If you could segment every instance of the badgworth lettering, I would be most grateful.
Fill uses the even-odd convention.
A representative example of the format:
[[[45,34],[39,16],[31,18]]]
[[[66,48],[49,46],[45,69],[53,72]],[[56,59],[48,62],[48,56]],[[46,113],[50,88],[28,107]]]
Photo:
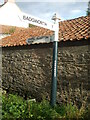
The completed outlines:
[[[47,23],[44,22],[40,20],[38,20],[34,18],[29,17],[24,15],[23,18],[25,20],[26,20],[36,23],[47,26]]]

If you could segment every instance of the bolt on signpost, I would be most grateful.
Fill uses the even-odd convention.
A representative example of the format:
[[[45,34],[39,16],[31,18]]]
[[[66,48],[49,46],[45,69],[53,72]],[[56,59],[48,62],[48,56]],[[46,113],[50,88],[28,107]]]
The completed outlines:
[[[51,98],[50,103],[52,107],[56,104],[56,99],[57,85],[57,59],[58,45],[58,39],[59,25],[58,23],[60,23],[57,21],[61,19],[57,18],[57,15],[55,14],[52,19],[53,20],[56,22],[54,24],[49,22],[47,22],[34,16],[26,14],[27,13],[23,13],[19,15],[18,15],[20,19],[24,22],[28,22],[27,23],[35,25],[41,27],[54,31],[54,35],[53,46],[53,59],[52,74],[52,78],[51,93]],[[25,41],[28,43],[28,40]]]

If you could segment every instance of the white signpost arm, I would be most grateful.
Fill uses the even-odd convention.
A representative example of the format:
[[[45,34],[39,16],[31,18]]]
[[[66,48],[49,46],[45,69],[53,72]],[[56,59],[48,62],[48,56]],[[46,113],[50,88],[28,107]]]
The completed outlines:
[[[24,13],[23,13],[19,15],[19,18],[24,22],[35,25],[36,26],[42,27],[50,30],[55,31],[56,29],[56,28],[55,24],[49,22],[41,19],[37,17]]]

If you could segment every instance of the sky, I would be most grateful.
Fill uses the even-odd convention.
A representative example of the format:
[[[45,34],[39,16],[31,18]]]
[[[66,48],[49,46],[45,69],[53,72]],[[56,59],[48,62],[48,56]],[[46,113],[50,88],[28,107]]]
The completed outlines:
[[[16,0],[16,3],[20,8],[23,12],[27,13],[32,15],[46,20],[51,21],[51,19],[55,12],[56,14],[57,12],[58,16],[62,19],[60,20],[65,20],[77,18],[83,16],[87,15],[86,14],[86,13],[88,6],[88,1],[90,0],[41,0],[43,1],[39,0],[33,0],[33,3],[32,0]],[[0,0],[0,1],[2,4],[4,0]]]

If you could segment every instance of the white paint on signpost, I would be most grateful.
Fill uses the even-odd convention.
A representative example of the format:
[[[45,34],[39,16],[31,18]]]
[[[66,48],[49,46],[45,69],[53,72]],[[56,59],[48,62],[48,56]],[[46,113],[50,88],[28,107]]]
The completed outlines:
[[[56,28],[54,33],[55,39],[54,37],[54,41],[58,41],[58,37],[59,29],[59,23],[60,19],[56,13],[55,13],[53,17],[52,16],[52,20],[56,21],[55,22],[55,28]]]
[[[57,73],[56,72],[56,59],[54,62],[54,76],[55,78]]]
[[[35,25],[41,27],[54,31],[56,31],[56,29],[57,29],[55,24],[45,21],[37,17],[35,17],[31,15],[24,13],[23,13],[19,15],[19,17],[23,22],[27,22],[27,23]]]

